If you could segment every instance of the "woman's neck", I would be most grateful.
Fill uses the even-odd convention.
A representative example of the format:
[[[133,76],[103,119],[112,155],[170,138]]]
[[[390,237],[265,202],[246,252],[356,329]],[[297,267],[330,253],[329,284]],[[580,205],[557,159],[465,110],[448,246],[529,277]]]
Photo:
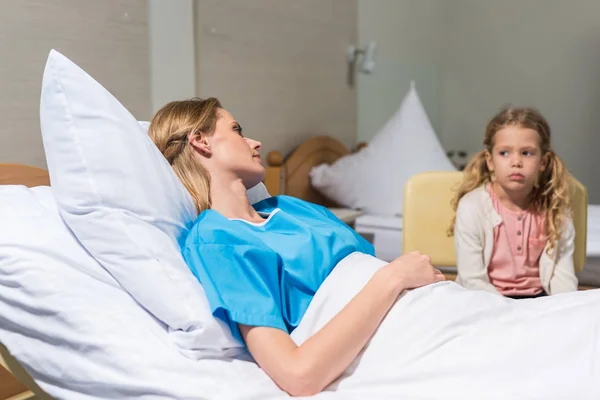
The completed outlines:
[[[261,222],[263,219],[254,209],[249,203],[247,195],[247,191],[241,179],[221,179],[217,176],[211,176],[211,182],[210,186],[211,192],[211,209],[217,211],[227,218],[232,218],[241,219],[252,222]]]
[[[499,201],[507,208],[512,211],[523,211],[528,209],[530,205],[531,199],[531,192],[520,192],[506,191],[501,185],[496,182],[492,182],[492,189],[495,193]]]

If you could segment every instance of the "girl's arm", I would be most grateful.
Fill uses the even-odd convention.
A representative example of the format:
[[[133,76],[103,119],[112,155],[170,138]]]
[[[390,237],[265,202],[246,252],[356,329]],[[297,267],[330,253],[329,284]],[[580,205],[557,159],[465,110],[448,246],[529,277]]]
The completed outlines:
[[[578,281],[575,274],[573,257],[574,251],[574,245],[575,233],[573,223],[571,219],[567,219],[565,228],[557,245],[558,256],[552,277],[550,281],[550,294],[555,294],[565,292],[576,291],[578,288]]]
[[[288,333],[275,328],[240,325],[241,334],[249,350],[256,361],[278,386],[293,396],[304,396],[316,394],[321,391],[340,375],[350,364],[364,347],[402,291],[444,280],[442,273],[431,266],[429,257],[414,252],[403,256],[378,270],[360,292],[330,321],[319,331],[299,346],[294,343]]]
[[[481,231],[476,216],[476,211],[468,208],[464,202],[460,202],[457,208],[454,232],[457,268],[460,284],[464,287],[476,290],[483,290],[500,295],[494,285],[490,283],[487,267],[484,263],[484,244],[481,235]]]

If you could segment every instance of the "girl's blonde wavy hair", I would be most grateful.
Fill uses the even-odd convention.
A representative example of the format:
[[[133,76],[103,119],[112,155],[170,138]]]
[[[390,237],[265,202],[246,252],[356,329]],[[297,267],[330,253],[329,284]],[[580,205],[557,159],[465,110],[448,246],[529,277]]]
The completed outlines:
[[[549,244],[548,253],[556,247],[567,218],[571,216],[571,207],[568,182],[570,175],[563,162],[551,149],[551,133],[549,125],[545,119],[536,109],[509,107],[499,112],[487,125],[483,144],[485,148],[474,156],[465,168],[463,179],[451,204],[455,212],[455,216],[448,231],[449,236],[453,236],[456,219],[456,210],[462,197],[481,185],[492,181],[493,175],[486,165],[486,153],[491,154],[494,144],[495,133],[508,126],[516,126],[534,130],[539,134],[542,157],[546,163],[546,169],[538,176],[538,180],[531,194],[531,205],[536,212],[544,212],[546,216],[545,226]]]
[[[149,129],[149,135],[157,147],[167,160],[192,197],[198,213],[211,207],[210,184],[210,175],[195,157],[193,148],[189,143],[189,135],[196,136],[206,134],[212,134],[215,130],[218,117],[218,110],[222,107],[220,102],[215,98],[202,99],[198,98],[194,98],[187,100],[170,102],[160,109],[152,119]]]

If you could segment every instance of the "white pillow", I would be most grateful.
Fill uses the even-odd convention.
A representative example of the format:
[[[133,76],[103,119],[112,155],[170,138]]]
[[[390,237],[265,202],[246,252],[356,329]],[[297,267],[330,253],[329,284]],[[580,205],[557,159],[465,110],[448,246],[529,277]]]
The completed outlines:
[[[172,338],[182,350],[191,357],[222,355],[229,349],[241,348],[241,344],[234,339],[226,325],[212,316],[204,291],[185,263],[180,252],[179,242],[196,217],[192,199],[165,159],[133,116],[104,88],[81,69],[61,54],[53,50],[48,57],[43,80],[40,111],[42,134],[53,190],[63,218],[82,244],[138,303],[170,328]]]
[[[62,221],[49,187],[39,187],[28,189],[23,186],[4,186],[0,187],[0,311],[0,340],[46,393],[57,399],[76,400],[88,399],[195,398],[202,396],[224,399],[223,389],[225,378],[219,381],[219,374],[230,375],[228,371],[211,361],[194,361],[184,356],[171,344],[165,327],[146,312],[118,284],[84,249]]]
[[[415,89],[411,88],[398,110],[374,138],[367,147],[359,152],[341,158],[331,165],[324,164],[314,167],[310,173],[312,185],[324,195],[343,206],[356,209],[361,209],[370,214],[381,215],[400,215],[402,211],[404,185],[411,176],[424,171],[452,171],[456,169],[447,157],[432,127]]]
[[[138,121],[138,122],[142,128],[143,128],[146,133],[148,133],[150,125],[150,122],[148,121]]]

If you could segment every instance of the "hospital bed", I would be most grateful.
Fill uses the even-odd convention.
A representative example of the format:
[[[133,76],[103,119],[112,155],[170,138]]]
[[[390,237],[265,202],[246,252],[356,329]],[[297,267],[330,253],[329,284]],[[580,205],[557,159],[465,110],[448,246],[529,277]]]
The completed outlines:
[[[259,367],[221,321],[214,318],[200,282],[191,274],[180,254],[178,241],[196,217],[194,206],[174,172],[149,138],[146,130],[118,100],[88,74],[54,49],[48,56],[41,92],[40,124],[53,187],[48,187],[48,173],[33,167],[0,166],[4,185],[0,186],[0,334],[2,365],[23,380],[29,390],[15,398],[47,398],[40,388],[53,397],[69,400],[104,400],[149,398],[172,399],[245,399],[278,400],[289,398]],[[314,397],[318,399],[411,398],[465,399],[529,397],[600,398],[600,368],[592,368],[600,357],[597,332],[600,291],[595,290],[520,302],[483,292],[464,289],[452,282],[441,282],[402,293],[369,343],[335,382]],[[337,314],[387,262],[362,253],[354,253],[340,261],[319,288],[291,338],[300,346]],[[311,163],[338,158],[349,151],[326,138],[315,148],[328,150],[304,154]],[[285,171],[269,169],[267,179],[289,188],[282,176],[294,176],[289,160],[280,159]],[[36,387],[23,369],[36,380]],[[499,380],[507,385],[492,385]]]
[[[285,194],[330,207],[341,207],[328,199],[311,186],[309,174],[312,168],[323,163],[331,164],[342,157],[363,148],[367,145],[362,143],[352,150],[336,139],[328,136],[320,136],[309,139],[284,156],[281,152],[273,151],[267,157],[268,164],[265,184],[271,194]],[[355,219],[354,228],[373,243],[378,257],[389,262],[402,254],[403,232],[403,216],[386,216],[374,214],[364,214]],[[588,287],[600,287],[600,205],[588,204],[585,255],[585,263],[577,273],[580,285]],[[447,266],[444,270],[450,278],[455,275],[456,269],[452,266]]]

